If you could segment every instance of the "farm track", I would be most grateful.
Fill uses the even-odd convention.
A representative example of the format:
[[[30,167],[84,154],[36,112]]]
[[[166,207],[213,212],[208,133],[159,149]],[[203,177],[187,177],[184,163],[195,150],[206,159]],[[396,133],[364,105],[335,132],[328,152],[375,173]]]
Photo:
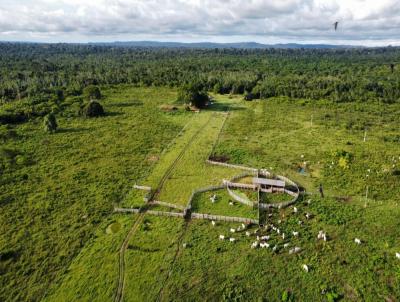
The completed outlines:
[[[176,166],[187,150],[192,144],[198,136],[211,120],[213,118],[214,114],[210,116],[210,117],[201,127],[191,138],[183,148],[175,160],[173,161],[164,174],[161,180],[156,189],[154,194],[151,199],[152,200],[156,198],[160,192],[164,184]]]
[[[145,207],[144,210],[139,216],[130,230],[125,239],[120,249],[119,254],[119,277],[117,291],[113,302],[119,302],[123,301],[125,282],[125,252],[128,246],[129,242],[133,235],[136,231],[143,220],[145,213]],[[171,164],[166,171],[156,189],[154,194],[150,200],[154,200],[161,190],[165,182],[168,178],[176,166],[187,150],[192,144],[198,136],[204,129],[214,116],[213,113],[208,120],[200,127],[183,148],[175,160]],[[180,253],[179,245],[183,238],[187,228],[187,223],[185,223],[184,229],[181,236],[178,240],[178,249],[174,257],[173,263],[175,262]],[[165,282],[167,281],[171,272],[173,268],[173,264],[172,266]],[[163,290],[162,286],[160,293],[161,294]]]
[[[175,264],[177,260],[180,256],[182,252],[182,241],[187,231],[190,221],[185,221],[185,223],[182,232],[177,241],[177,249],[175,253],[174,257],[170,265],[170,268],[165,279],[162,283],[162,285],[159,292],[157,296],[157,300],[155,301],[161,301],[163,300],[164,290],[167,282],[172,274]]]
[[[133,225],[126,237],[120,249],[119,254],[119,278],[117,291],[115,296],[114,301],[117,302],[123,301],[125,282],[125,252],[128,246],[130,240],[133,235],[136,231],[143,220],[144,216],[144,213],[141,213]]]

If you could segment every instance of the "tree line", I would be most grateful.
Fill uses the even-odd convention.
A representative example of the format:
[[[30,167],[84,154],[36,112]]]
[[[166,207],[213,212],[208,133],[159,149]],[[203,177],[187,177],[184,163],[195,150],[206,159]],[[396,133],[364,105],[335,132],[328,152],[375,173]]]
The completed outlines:
[[[160,86],[181,87],[189,85],[197,85],[202,90],[225,94],[244,94],[248,100],[256,98],[267,98],[277,96],[285,96],[295,98],[325,99],[337,102],[347,102],[377,100],[390,103],[400,100],[400,59],[400,47],[375,48],[323,49],[195,49],[173,48],[149,48],[79,44],[42,44],[20,43],[0,43],[0,103],[5,104],[24,100],[24,107],[36,108],[30,111],[32,115],[42,115],[48,110],[48,104],[60,104],[65,97],[82,95],[84,88],[90,85],[128,84],[138,86]]]

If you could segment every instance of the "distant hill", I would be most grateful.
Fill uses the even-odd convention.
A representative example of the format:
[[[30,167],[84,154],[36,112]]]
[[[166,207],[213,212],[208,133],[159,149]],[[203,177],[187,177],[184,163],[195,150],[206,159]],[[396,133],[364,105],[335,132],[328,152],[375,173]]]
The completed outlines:
[[[171,42],[145,41],[118,41],[116,42],[110,42],[90,43],[88,44],[101,45],[111,46],[132,47],[144,47],[167,48],[204,48],[208,49],[213,48],[226,48],[249,49],[281,48],[284,49],[298,49],[302,48],[313,49],[326,49],[349,48],[355,48],[361,46],[341,45],[319,44],[299,44],[295,43],[279,44],[263,44],[255,42],[222,43],[202,42],[193,43]]]

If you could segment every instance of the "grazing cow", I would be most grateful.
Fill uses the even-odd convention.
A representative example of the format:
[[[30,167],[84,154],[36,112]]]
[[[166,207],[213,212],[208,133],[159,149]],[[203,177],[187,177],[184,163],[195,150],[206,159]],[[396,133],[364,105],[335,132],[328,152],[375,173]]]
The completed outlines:
[[[294,247],[293,252],[293,253],[297,253],[301,251],[301,248],[299,247]]]
[[[232,206],[234,205],[233,202],[229,202],[229,205]]]
[[[278,224],[281,224],[282,222],[282,220],[280,218],[278,221]]]
[[[305,272],[309,272],[309,267],[305,264],[302,265],[302,266]]]
[[[251,246],[252,250],[253,249],[258,247],[259,243],[258,241],[254,242],[253,242]]]
[[[310,203],[311,205],[311,201],[313,200],[309,199],[307,201],[308,206]]]
[[[270,238],[270,236],[263,236],[262,235],[261,240],[269,240]]]
[[[234,243],[236,239],[231,237],[229,240],[229,241],[233,243],[233,241]]]
[[[310,219],[311,218],[311,214],[310,213],[306,213],[305,215],[307,219]]]
[[[284,248],[286,248],[290,246],[290,243],[286,243],[282,246],[284,246]]]
[[[278,246],[276,245],[271,249],[275,252],[277,250]]]
[[[265,242],[263,242],[265,243],[261,242],[260,245],[261,248],[267,248],[271,246],[267,243]]]
[[[235,233],[237,231],[233,228],[231,228],[230,231],[231,233]]]
[[[298,223],[298,225],[302,225],[303,223],[303,221],[299,220]]]
[[[326,233],[321,230],[320,230],[317,236],[318,240],[322,240],[321,239],[325,241],[327,241],[327,237]]]
[[[267,215],[269,216],[267,217],[272,217],[274,215],[271,213]]]
[[[399,259],[400,259],[400,253],[396,253],[396,258]]]
[[[285,233],[282,233],[282,238],[284,241],[285,237]]]
[[[299,234],[299,232],[294,231],[292,232],[293,236],[297,237]]]
[[[246,225],[242,223],[241,225],[243,230],[246,229]]]
[[[215,221],[211,221],[212,225],[215,226],[216,224],[216,222]]]
[[[359,245],[362,243],[360,239],[356,238],[355,237],[354,242]]]
[[[276,230],[277,234],[280,234],[280,229],[278,229]]]
[[[297,213],[298,211],[297,207],[294,207],[293,210],[294,213]]]
[[[219,235],[219,239],[222,240],[226,239],[225,238],[225,236],[223,235]]]
[[[250,236],[251,233],[247,231],[246,230],[246,234],[245,232],[246,236]]]
[[[185,248],[187,247],[187,243],[183,243],[182,247],[183,245],[183,248]]]

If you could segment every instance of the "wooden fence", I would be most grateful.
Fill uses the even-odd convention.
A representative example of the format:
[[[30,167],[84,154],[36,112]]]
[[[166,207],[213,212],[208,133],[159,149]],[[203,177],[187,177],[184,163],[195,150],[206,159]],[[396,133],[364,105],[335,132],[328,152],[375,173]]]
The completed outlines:
[[[184,214],[183,213],[169,212],[162,211],[146,210],[145,213],[148,214],[157,216],[161,216],[176,217],[184,218]],[[114,211],[120,213],[140,213],[140,209],[134,208],[115,208]]]
[[[227,167],[239,169],[248,171],[257,172],[258,170],[253,168],[247,167],[246,166],[230,164],[221,162],[214,161],[207,159],[206,162],[207,163],[209,164],[222,166]]]
[[[183,211],[185,208],[185,207],[180,205],[174,204],[169,203],[155,200],[149,202],[150,205],[154,205],[152,204],[168,207],[178,209]]]
[[[137,185],[135,183],[134,188],[135,189],[149,191],[151,191],[151,187],[147,186],[143,186]]]
[[[253,224],[258,224],[258,220],[254,219],[247,218],[241,217],[234,217],[217,215],[213,215],[197,213],[191,213],[191,218],[196,219],[200,219],[220,221],[231,222],[235,222]],[[180,213],[160,211],[146,210],[146,214],[158,216],[175,217],[184,218],[184,213]],[[140,213],[140,209],[134,208],[115,208],[114,211],[120,213]]]
[[[258,189],[258,186],[253,184],[249,184],[239,183],[232,182],[225,180],[223,181],[224,185],[231,188],[236,188],[252,190],[254,191]]]
[[[213,215],[197,213],[192,213],[191,216],[192,218],[197,219],[213,220],[217,221],[234,222],[244,223],[253,224],[257,224],[259,223],[258,220],[254,219],[239,217],[234,217],[217,215]]]
[[[235,200],[241,203],[251,207],[255,204],[253,202],[248,199],[242,197],[234,192],[228,186],[226,187],[229,195]]]
[[[186,209],[191,209],[192,205],[192,201],[195,195],[201,193],[203,193],[209,191],[213,191],[223,189],[225,188],[225,185],[217,185],[215,186],[210,186],[198,189],[193,191],[191,195],[188,200],[187,204]]]

